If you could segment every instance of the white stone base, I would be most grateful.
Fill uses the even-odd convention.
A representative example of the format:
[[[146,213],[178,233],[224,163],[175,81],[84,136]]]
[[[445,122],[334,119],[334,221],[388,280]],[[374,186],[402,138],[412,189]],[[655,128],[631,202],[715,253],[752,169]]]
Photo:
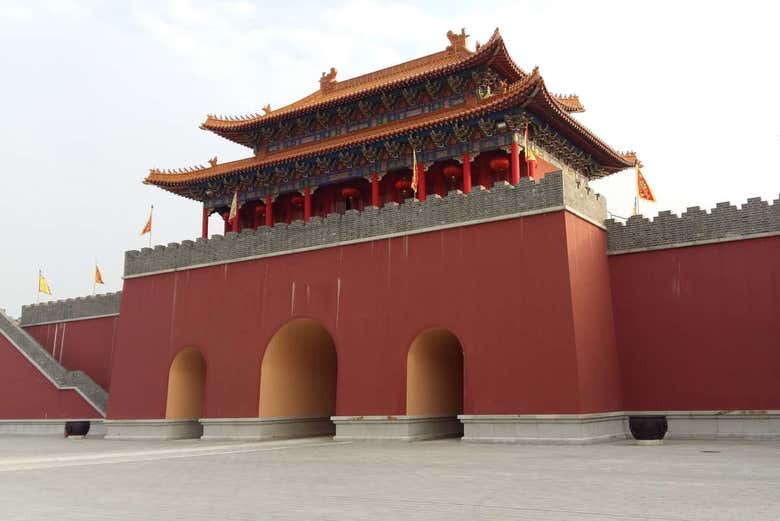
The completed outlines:
[[[202,427],[197,419],[170,420],[162,419],[151,419],[147,420],[105,420],[106,430],[105,438],[129,440],[143,439],[166,440],[176,439],[199,438],[202,434]]]
[[[464,441],[477,442],[544,444],[590,444],[625,439],[627,430],[624,412],[611,412],[609,413],[536,415],[459,415],[458,418],[464,423]]]
[[[103,419],[97,419],[80,420],[68,419],[62,419],[32,420],[17,419],[13,420],[0,420],[0,435],[41,436],[51,436],[64,437],[65,427],[66,422],[71,421],[89,421],[91,425],[88,437],[100,437],[104,434]]]
[[[199,420],[203,428],[202,440],[262,440],[324,436],[330,436],[334,434],[335,428],[329,417],[280,417],[278,418],[231,418],[203,419]]]
[[[780,440],[780,411],[772,410],[768,411],[655,411],[627,412],[626,416],[661,415],[667,416],[668,431],[664,439],[676,439],[680,440],[693,439],[697,440],[708,439],[767,440]]]
[[[462,433],[462,425],[456,416],[334,416],[330,417],[336,425],[336,435],[334,439],[338,441],[347,440],[388,440],[417,441],[448,437],[460,437]]]

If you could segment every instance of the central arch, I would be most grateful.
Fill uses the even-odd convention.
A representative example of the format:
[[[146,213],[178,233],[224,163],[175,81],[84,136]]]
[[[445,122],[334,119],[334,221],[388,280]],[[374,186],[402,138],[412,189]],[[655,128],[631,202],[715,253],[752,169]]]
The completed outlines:
[[[193,348],[185,348],[177,354],[171,364],[169,372],[166,407],[166,419],[196,419],[203,417],[203,404],[205,391],[206,363],[200,352]]]
[[[287,417],[329,417],[335,414],[336,396],[337,356],[333,339],[327,331],[319,322],[309,319],[295,319],[286,324],[276,332],[269,342],[264,354],[261,366],[259,397],[259,417],[264,418]]]
[[[424,331],[415,338],[410,347],[407,357],[407,375],[406,414],[410,416],[455,416],[463,412],[463,354],[462,347],[457,337],[446,329],[437,328]]]

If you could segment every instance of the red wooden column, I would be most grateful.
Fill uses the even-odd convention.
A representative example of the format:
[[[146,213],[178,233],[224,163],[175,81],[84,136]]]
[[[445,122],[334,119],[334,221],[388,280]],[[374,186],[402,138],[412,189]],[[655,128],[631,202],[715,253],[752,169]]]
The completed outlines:
[[[232,231],[238,233],[240,230],[240,210],[237,210],[236,215],[233,220],[232,223]]]
[[[372,205],[378,209],[380,205],[379,194],[379,178],[377,173],[373,173],[371,176],[371,189]]]
[[[201,237],[205,239],[208,238],[209,212],[208,208],[204,205],[202,212],[202,232]]]
[[[510,161],[511,177],[510,182],[513,186],[519,184],[520,174],[519,147],[518,140],[518,136],[516,132],[513,135],[510,152]]]
[[[311,190],[309,186],[304,187],[304,219],[303,217],[304,222],[308,223],[310,219],[311,215]]]
[[[417,162],[417,195],[419,201],[426,201],[426,173],[424,164],[421,162]]]
[[[265,224],[269,227],[273,226],[273,218],[272,199],[270,194],[267,194],[265,204]]]
[[[471,191],[472,187],[471,172],[471,166],[470,157],[469,153],[464,153],[462,157],[463,162],[462,173],[462,180],[463,192],[467,194]]]
[[[528,176],[532,179],[535,179],[535,173],[536,161],[534,160],[528,160],[527,158],[526,163]],[[526,157],[528,157],[527,151],[526,153]]]

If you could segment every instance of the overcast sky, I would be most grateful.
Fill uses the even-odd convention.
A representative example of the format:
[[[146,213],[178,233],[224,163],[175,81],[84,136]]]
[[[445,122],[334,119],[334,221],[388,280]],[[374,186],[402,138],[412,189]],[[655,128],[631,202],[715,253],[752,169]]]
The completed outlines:
[[[514,60],[527,71],[537,64],[551,92],[578,94],[588,111],[576,117],[618,150],[636,150],[659,203],[641,205],[648,216],[666,208],[678,212],[697,204],[707,209],[726,199],[741,205],[751,195],[776,200],[780,191],[780,102],[778,8],[776,2],[499,2],[302,2],[194,1],[0,1],[0,95],[1,207],[0,306],[17,317],[22,304],[36,302],[37,270],[42,268],[57,299],[91,294],[95,258],[107,283],[98,292],[121,290],[124,251],[147,245],[139,234],[152,203],[155,207],[154,242],[164,244],[200,235],[201,205],[140,183],[151,167],[172,168],[204,163],[215,154],[223,161],[250,156],[252,151],[197,128],[207,113],[235,115],[259,111],[267,103],[276,108],[316,90],[321,72],[335,66],[341,80],[446,48],[446,31],[466,27],[471,43],[486,41],[498,25]],[[592,184],[607,198],[610,212],[629,215],[634,193],[631,171]],[[211,230],[222,230],[215,215]]]

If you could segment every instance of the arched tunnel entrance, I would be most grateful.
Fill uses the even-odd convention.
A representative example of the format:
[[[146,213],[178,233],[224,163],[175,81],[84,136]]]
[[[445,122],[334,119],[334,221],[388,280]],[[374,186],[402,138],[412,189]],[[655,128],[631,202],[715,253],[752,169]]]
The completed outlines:
[[[193,348],[185,348],[177,354],[171,364],[169,371],[165,419],[197,419],[203,417],[203,406],[205,391],[206,363],[200,352]]]
[[[462,427],[456,416],[463,412],[463,382],[464,360],[462,347],[457,337],[446,329],[436,328],[423,331],[414,339],[408,351],[407,362],[406,416],[424,416],[432,418],[432,422],[439,425],[438,429],[446,428],[441,434],[452,436],[462,434]]]
[[[328,433],[333,433],[333,426],[329,417],[335,414],[337,371],[337,355],[333,339],[327,331],[319,322],[309,319],[295,319],[281,327],[270,340],[262,360],[259,395],[259,418],[308,418],[309,422],[316,421],[328,428]]]

